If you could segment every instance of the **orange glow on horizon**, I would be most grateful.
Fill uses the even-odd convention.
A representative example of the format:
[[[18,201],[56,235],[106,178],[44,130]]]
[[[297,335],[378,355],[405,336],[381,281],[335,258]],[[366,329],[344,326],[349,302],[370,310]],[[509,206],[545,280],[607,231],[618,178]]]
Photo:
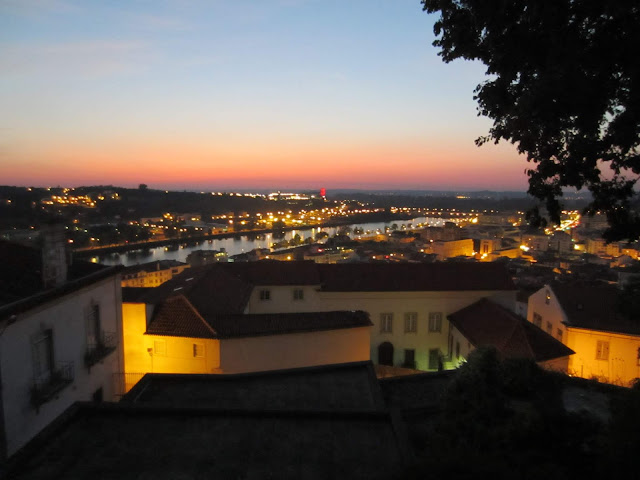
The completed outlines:
[[[471,141],[463,145],[445,141],[436,144],[422,140],[397,140],[382,142],[355,142],[344,144],[313,142],[308,144],[271,141],[235,146],[162,141],[138,143],[124,142],[102,145],[72,143],[34,147],[22,155],[29,157],[13,165],[4,173],[5,183],[29,185],[82,185],[95,184],[136,185],[143,182],[152,185],[220,185],[267,188],[275,186],[315,184],[319,182],[335,186],[369,188],[430,188],[525,189],[526,180],[524,173],[527,163],[510,145],[476,147]]]

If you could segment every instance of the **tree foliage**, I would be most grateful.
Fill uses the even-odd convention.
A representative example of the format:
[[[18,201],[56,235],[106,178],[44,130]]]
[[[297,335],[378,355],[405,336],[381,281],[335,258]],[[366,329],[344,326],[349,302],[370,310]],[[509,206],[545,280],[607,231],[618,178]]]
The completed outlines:
[[[474,98],[478,103],[478,113],[494,121],[488,135],[475,140],[478,145],[507,139],[534,165],[526,171],[529,177],[529,193],[544,202],[551,219],[558,223],[562,206],[559,200],[563,187],[587,188],[593,197],[584,213],[603,211],[607,216],[610,225],[605,235],[609,240],[640,237],[640,217],[632,207],[634,188],[640,174],[640,63],[637,59],[637,50],[640,43],[640,3],[631,1],[561,0],[548,1],[528,0],[423,0],[423,9],[429,13],[441,13],[434,26],[439,54],[446,63],[456,59],[479,60],[487,66],[488,79],[476,87]],[[541,220],[534,212],[534,219]]]
[[[618,310],[626,319],[640,323],[640,275],[635,275],[629,278],[629,279],[620,292],[618,296],[618,305],[617,303]]]

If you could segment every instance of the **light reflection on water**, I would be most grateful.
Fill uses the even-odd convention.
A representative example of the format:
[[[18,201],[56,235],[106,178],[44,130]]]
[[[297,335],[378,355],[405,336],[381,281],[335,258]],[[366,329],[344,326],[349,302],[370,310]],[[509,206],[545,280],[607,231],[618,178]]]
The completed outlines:
[[[401,221],[363,223],[337,227],[320,227],[304,230],[290,230],[281,235],[269,233],[258,236],[251,234],[220,239],[203,240],[198,242],[189,242],[189,246],[179,245],[158,247],[124,253],[112,253],[92,257],[91,260],[105,265],[116,265],[121,264],[128,266],[159,260],[177,260],[185,263],[188,255],[195,250],[218,250],[225,249],[229,256],[248,252],[257,248],[269,248],[274,243],[284,240],[291,240],[297,233],[304,240],[309,237],[314,237],[320,231],[326,232],[329,236],[333,236],[341,229],[348,227],[352,229],[349,234],[353,239],[362,236],[370,236],[377,233],[384,233],[386,228],[396,224],[401,231],[403,225],[407,228],[410,223],[414,228],[421,224],[425,226],[443,226],[445,221],[459,222],[459,219],[446,219],[434,217],[418,217],[413,219]],[[355,235],[352,231],[356,228],[360,228],[366,232],[361,235]]]

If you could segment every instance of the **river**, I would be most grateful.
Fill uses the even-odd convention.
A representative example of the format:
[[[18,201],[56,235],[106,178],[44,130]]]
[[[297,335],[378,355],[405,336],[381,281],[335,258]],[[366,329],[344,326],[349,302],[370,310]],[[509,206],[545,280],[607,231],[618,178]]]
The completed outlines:
[[[297,233],[304,240],[309,237],[313,237],[321,231],[333,236],[340,230],[348,227],[352,229],[349,235],[354,239],[379,233],[383,233],[395,223],[400,230],[429,226],[443,226],[446,220],[457,223],[463,220],[432,217],[418,217],[413,219],[400,221],[363,223],[337,227],[322,227],[300,230],[285,231],[284,236],[267,233],[257,237],[251,234],[218,239],[204,240],[196,242],[184,242],[188,244],[171,247],[164,246],[132,251],[124,253],[117,253],[103,254],[91,257],[91,261],[107,265],[120,265],[128,266],[160,260],[177,260],[185,263],[188,255],[195,250],[225,250],[229,256],[248,252],[257,248],[269,248],[273,243],[293,239]],[[353,229],[360,228],[365,232],[361,235],[353,235]]]

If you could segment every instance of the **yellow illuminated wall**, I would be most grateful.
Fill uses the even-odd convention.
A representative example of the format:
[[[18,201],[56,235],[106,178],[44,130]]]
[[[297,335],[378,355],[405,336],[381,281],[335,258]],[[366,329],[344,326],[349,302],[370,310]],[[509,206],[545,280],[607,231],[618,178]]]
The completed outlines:
[[[568,373],[585,378],[597,378],[602,381],[619,385],[629,386],[634,379],[640,377],[640,362],[639,358],[640,350],[640,336],[596,331],[569,327],[567,331],[567,346],[577,353],[570,358]]]
[[[141,303],[123,303],[123,322],[125,381],[126,392],[146,373],[180,373],[184,374],[243,373],[370,360],[370,327],[348,328],[334,330],[228,339],[221,340],[152,335],[145,335],[147,315],[151,313],[151,307]]]
[[[220,373],[220,340],[194,338],[145,335],[147,311],[149,307],[142,303],[123,303],[123,326],[124,348],[125,382],[127,391],[146,373]]]
[[[574,355],[570,356],[566,371],[570,374],[585,378],[596,378],[605,382],[628,386],[632,380],[640,376],[639,357],[640,341],[640,336],[627,334],[606,332],[572,327],[567,325],[568,320],[552,288],[547,285],[529,297],[528,310],[528,320],[535,324],[537,319],[539,326],[576,352]]]

